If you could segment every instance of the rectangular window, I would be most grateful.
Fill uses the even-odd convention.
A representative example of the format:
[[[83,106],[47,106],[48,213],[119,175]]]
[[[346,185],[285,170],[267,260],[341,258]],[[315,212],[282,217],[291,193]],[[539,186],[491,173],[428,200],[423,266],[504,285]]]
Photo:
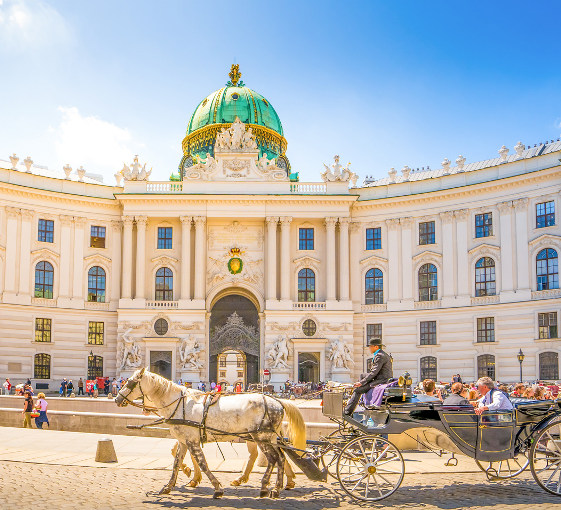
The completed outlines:
[[[436,321],[421,321],[420,324],[420,345],[436,345],[437,341],[436,330]]]
[[[495,332],[494,317],[487,317],[483,318],[477,318],[477,343],[490,342],[495,342]]]
[[[51,342],[52,320],[48,318],[35,318],[35,342]]]
[[[366,250],[376,250],[382,248],[381,235],[381,227],[375,228],[366,228]]]
[[[478,238],[484,237],[488,237],[493,235],[492,219],[492,213],[486,213],[482,214],[476,214],[475,219],[475,237]]]
[[[90,321],[88,329],[88,344],[99,345],[104,345],[104,322],[98,322]]]
[[[105,248],[106,230],[105,226],[97,226],[91,225],[90,243],[90,247],[99,248]]]
[[[419,223],[419,244],[422,245],[435,244],[435,221],[430,221],[428,222],[423,222]]]
[[[382,339],[382,324],[380,323],[378,324],[367,324],[366,336],[367,344],[368,345],[371,339],[378,338]]]
[[[555,225],[555,212],[554,201],[547,201],[549,202],[540,203],[536,205],[536,228],[541,228],[550,226]]]
[[[219,363],[220,367],[226,367],[226,359],[224,358],[222,358]]]
[[[54,243],[54,221],[52,220],[39,219],[38,226],[38,241],[43,242]]]
[[[42,353],[34,355],[34,379],[50,379],[50,363],[51,357],[49,354]],[[39,389],[39,385],[37,383],[36,388]]]
[[[314,228],[299,228],[299,250],[314,250]]]
[[[158,227],[158,236],[157,249],[172,249],[172,227]]]
[[[540,339],[557,338],[558,336],[557,321],[557,312],[551,312],[547,313],[538,313],[539,337]]]

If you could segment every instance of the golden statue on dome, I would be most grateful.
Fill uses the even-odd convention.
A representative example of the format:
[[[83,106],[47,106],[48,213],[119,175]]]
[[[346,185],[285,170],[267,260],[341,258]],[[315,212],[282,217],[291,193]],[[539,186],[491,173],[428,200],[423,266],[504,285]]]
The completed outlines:
[[[230,71],[229,76],[231,81],[230,82],[233,87],[238,86],[238,82],[239,82],[242,75],[239,70],[239,65],[237,64],[233,64]],[[239,85],[242,86],[242,84]]]

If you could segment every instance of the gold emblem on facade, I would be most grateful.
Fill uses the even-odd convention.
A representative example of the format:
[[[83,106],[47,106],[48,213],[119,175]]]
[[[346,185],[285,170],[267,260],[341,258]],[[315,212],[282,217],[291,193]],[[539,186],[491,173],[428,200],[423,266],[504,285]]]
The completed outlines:
[[[241,272],[243,268],[243,262],[241,258],[240,259],[241,254],[241,250],[238,248],[231,248],[229,253],[231,257],[228,262],[227,266],[230,273],[235,275]]]

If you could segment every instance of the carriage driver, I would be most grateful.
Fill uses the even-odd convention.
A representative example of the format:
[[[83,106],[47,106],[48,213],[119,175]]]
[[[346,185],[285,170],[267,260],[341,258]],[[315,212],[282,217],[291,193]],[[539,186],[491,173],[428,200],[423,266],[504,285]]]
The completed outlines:
[[[477,389],[483,397],[478,400],[475,412],[477,415],[481,415],[485,411],[512,410],[513,406],[508,397],[501,391],[496,389],[493,380],[489,377],[482,377],[477,382]]]
[[[361,380],[354,384],[354,389],[352,395],[347,404],[344,410],[345,415],[352,415],[360,399],[361,395],[366,393],[372,388],[380,384],[385,384],[393,377],[392,362],[391,358],[387,353],[382,350],[383,345],[380,338],[374,338],[369,341],[369,349],[372,354],[372,362],[370,372],[363,375]]]

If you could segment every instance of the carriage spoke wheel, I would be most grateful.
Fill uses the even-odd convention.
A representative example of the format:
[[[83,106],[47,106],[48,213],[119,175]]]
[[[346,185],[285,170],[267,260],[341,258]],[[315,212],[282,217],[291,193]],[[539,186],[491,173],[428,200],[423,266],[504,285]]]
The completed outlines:
[[[489,480],[508,479],[515,477],[524,471],[528,466],[530,462],[526,452],[522,452],[513,458],[500,461],[484,462],[476,461],[476,463],[481,470],[486,474]]]
[[[538,434],[533,443],[530,453],[530,465],[533,477],[540,486],[545,490],[556,495],[561,496],[561,422],[557,421],[548,425],[542,430]]]
[[[379,436],[363,436],[355,439],[346,444],[339,455],[337,463],[337,478],[343,490],[354,499],[365,501],[376,501],[384,499],[394,493],[401,485],[404,475],[404,462],[401,453],[391,442]]]

